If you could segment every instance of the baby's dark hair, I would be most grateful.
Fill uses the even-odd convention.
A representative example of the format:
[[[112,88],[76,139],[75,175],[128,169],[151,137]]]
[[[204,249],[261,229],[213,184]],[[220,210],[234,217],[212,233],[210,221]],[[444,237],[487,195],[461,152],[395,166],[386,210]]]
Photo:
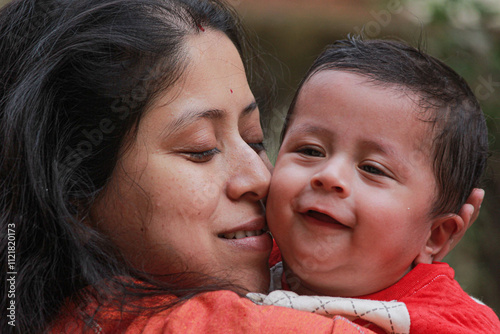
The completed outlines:
[[[314,74],[324,70],[344,71],[366,76],[372,83],[397,89],[403,92],[409,91],[417,96],[417,105],[423,112],[421,119],[431,125],[432,134],[431,159],[437,186],[437,194],[430,214],[436,216],[446,213],[458,213],[474,188],[478,187],[481,176],[485,168],[488,154],[488,138],[486,122],[478,101],[466,81],[446,64],[416,48],[399,41],[389,40],[364,40],[359,37],[350,37],[345,40],[340,40],[329,46],[319,55],[299,85],[289,109],[282,132],[282,140],[286,132],[301,88]]]

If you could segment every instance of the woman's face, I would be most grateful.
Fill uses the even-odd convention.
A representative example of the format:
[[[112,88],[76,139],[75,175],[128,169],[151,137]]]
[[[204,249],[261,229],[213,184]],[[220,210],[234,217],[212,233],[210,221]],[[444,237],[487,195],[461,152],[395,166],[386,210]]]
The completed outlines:
[[[232,42],[223,33],[208,30],[187,39],[188,67],[176,85],[163,94],[141,120],[136,137],[123,153],[114,171],[109,184],[93,208],[92,216],[123,252],[126,257],[136,268],[156,274],[166,274],[188,271],[205,273],[243,286],[252,291],[261,291],[267,289],[269,277],[267,261],[272,245],[270,236],[262,231],[266,226],[261,200],[267,195],[270,178],[270,164],[262,147],[263,135],[259,119],[259,111],[249,87],[241,59]]]

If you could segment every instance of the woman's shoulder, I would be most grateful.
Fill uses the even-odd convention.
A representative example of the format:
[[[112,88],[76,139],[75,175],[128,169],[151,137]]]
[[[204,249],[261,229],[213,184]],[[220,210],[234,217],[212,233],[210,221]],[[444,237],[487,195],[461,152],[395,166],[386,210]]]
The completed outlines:
[[[162,304],[169,305],[175,300],[174,296],[153,297],[142,301],[143,312],[125,310],[115,302],[105,306],[90,305],[82,312],[80,307],[66,308],[51,328],[50,333],[178,333],[225,333],[229,332],[248,333],[266,332],[273,333],[283,332],[294,333],[372,333],[341,317],[337,317],[333,319],[313,314],[280,307],[268,306],[259,306],[231,291],[223,290],[203,293],[168,308],[161,309]]]

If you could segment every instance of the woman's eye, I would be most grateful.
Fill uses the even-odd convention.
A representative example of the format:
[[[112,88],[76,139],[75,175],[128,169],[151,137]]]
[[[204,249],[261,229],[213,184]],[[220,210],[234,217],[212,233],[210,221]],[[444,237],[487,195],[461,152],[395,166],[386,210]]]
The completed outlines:
[[[218,148],[213,148],[213,149],[205,151],[199,152],[185,152],[186,155],[188,155],[190,160],[197,163],[201,163],[210,161],[215,155],[221,152]]]
[[[364,165],[360,167],[360,169],[368,173],[376,175],[387,176],[387,174],[385,173],[380,169],[371,165]]]
[[[297,152],[302,154],[305,155],[315,157],[324,157],[324,154],[320,151],[316,149],[305,147],[307,148],[302,148],[297,151]]]
[[[263,142],[258,142],[260,143],[248,143],[249,146],[257,153],[259,153],[266,150]]]

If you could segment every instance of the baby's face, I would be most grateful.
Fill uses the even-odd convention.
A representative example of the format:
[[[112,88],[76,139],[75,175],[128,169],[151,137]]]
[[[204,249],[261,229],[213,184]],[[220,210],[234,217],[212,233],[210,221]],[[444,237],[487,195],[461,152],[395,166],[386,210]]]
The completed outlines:
[[[285,261],[297,279],[292,282],[292,289],[300,293],[341,296],[358,296],[376,292],[393,284],[409,271],[415,258],[424,250],[431,228],[430,212],[436,190],[436,185],[429,152],[427,124],[417,118],[412,97],[375,83],[368,83],[366,77],[346,72],[326,70],[314,75],[304,86],[298,98],[293,116],[278,156],[271,183],[267,206],[268,225],[280,248]]]

